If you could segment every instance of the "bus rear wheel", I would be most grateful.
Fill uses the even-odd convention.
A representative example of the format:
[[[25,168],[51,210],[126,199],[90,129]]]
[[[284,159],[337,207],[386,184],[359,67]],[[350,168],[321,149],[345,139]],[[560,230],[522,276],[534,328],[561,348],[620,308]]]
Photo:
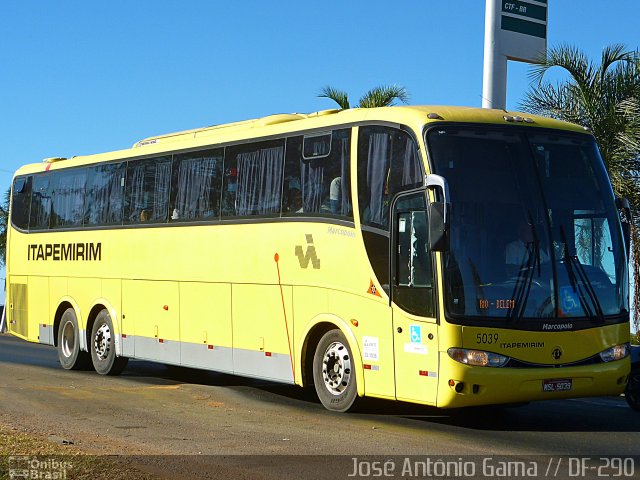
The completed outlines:
[[[344,334],[339,330],[335,329],[328,332],[320,339],[315,352],[313,364],[313,375],[316,392],[321,402],[328,410],[338,412],[345,412],[354,408],[358,397],[355,371],[352,354]]]
[[[89,353],[80,350],[80,336],[78,322],[73,308],[68,308],[62,315],[58,330],[57,346],[58,350],[58,357],[61,365],[64,369],[71,370],[87,369],[90,365]]]
[[[102,310],[98,314],[92,328],[90,349],[92,362],[96,372],[102,375],[118,375],[123,371],[128,362],[128,358],[116,356],[115,347],[115,334],[110,316],[107,310]]]

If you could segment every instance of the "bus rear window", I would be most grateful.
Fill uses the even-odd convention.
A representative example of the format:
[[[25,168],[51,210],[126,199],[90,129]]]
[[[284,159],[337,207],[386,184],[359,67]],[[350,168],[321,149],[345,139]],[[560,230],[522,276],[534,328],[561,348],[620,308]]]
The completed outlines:
[[[21,177],[16,179],[13,186],[12,205],[11,216],[13,225],[17,228],[27,230],[29,222],[29,213],[31,197],[31,176],[27,177]]]

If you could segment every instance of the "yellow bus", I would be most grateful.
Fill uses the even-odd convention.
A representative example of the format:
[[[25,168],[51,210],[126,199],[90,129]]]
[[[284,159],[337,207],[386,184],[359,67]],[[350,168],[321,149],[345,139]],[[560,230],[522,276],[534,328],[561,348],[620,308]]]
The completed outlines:
[[[20,168],[13,179],[7,267],[9,329],[16,337],[56,347],[64,369],[94,368],[99,374],[117,374],[134,358],[313,387],[328,410],[348,411],[364,396],[420,403],[445,408],[622,393],[629,375],[628,245],[624,203],[615,199],[593,136],[580,127],[540,117],[469,108],[404,106],[280,115],[143,139],[127,150],[65,159],[54,158]]]

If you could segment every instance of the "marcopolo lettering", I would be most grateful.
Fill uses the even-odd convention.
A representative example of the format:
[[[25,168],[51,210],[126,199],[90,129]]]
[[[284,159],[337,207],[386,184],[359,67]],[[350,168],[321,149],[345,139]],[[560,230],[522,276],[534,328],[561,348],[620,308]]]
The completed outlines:
[[[555,324],[544,323],[542,327],[542,330],[569,330],[573,329],[573,323]]]
[[[101,256],[102,252],[101,243],[58,243],[54,244],[28,244],[28,260],[41,261],[51,260],[56,261],[101,261]]]

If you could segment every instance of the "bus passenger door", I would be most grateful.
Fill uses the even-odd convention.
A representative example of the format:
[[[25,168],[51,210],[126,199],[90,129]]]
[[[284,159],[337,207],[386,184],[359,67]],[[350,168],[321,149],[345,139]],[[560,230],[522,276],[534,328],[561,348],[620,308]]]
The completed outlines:
[[[397,399],[430,404],[436,404],[438,377],[438,333],[435,312],[434,280],[431,253],[429,249],[427,211],[424,191],[400,196],[394,206],[392,241],[392,300],[396,394]]]

